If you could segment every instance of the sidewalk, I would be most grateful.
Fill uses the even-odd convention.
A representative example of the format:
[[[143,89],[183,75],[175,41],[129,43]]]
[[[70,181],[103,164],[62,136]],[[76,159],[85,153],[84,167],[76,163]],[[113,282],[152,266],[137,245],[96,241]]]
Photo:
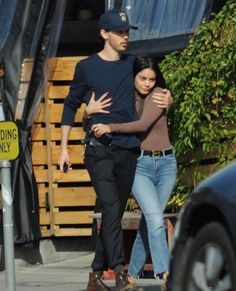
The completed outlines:
[[[40,265],[30,265],[21,260],[16,260],[16,268],[15,266],[16,274],[16,291],[79,291],[86,290],[88,275],[90,271],[90,265],[94,255],[92,252],[88,252],[88,253],[76,258],[55,263]],[[160,291],[160,284],[157,280],[153,279],[139,279],[138,282],[139,285],[145,287],[145,290],[150,291]],[[6,291],[5,282],[5,273],[3,270],[0,274],[0,291]],[[111,287],[114,287],[114,280],[105,280],[106,284]],[[115,287],[110,289],[115,291]]]

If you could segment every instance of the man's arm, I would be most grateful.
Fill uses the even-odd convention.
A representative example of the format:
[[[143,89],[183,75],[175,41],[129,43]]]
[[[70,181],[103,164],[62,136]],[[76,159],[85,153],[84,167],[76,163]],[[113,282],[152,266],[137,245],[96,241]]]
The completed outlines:
[[[60,153],[59,157],[58,162],[60,169],[60,171],[63,171],[63,168],[65,162],[70,168],[69,154],[68,149],[68,141],[71,130],[72,127],[68,125],[62,125],[61,128],[61,146]]]
[[[85,76],[83,70],[80,68],[80,64],[78,63],[75,68],[73,80],[70,86],[69,94],[67,96],[64,102],[64,106],[62,115],[61,126],[61,148],[59,157],[58,162],[60,169],[60,171],[63,171],[63,167],[65,163],[66,163],[70,169],[69,157],[68,146],[68,141],[72,126],[73,126],[76,113],[77,110],[81,105],[83,101],[83,97],[88,89],[88,85],[87,85]]]

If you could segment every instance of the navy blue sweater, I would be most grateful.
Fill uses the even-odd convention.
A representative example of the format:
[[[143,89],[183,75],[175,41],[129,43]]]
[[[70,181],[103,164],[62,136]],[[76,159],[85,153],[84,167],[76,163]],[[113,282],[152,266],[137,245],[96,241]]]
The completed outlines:
[[[76,66],[73,79],[70,88],[69,93],[65,100],[61,124],[73,126],[76,112],[84,101],[87,105],[94,90],[96,100],[105,92],[109,92],[109,97],[112,97],[112,105],[105,109],[110,111],[110,114],[94,114],[89,123],[89,129],[93,124],[100,123],[123,123],[133,121],[138,119],[138,117],[135,106],[134,89],[134,85],[132,67],[134,58],[132,55],[126,54],[122,55],[121,59],[116,61],[105,61],[96,54],[92,54],[89,58],[79,62]],[[135,134],[126,134],[118,133],[112,135],[112,144],[127,148],[131,148],[139,146],[139,137]],[[86,141],[90,139],[87,134]]]

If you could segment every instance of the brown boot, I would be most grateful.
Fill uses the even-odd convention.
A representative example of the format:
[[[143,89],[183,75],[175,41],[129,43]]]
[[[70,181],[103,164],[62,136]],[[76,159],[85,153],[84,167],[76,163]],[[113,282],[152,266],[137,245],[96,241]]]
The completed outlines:
[[[141,287],[138,287],[135,283],[131,282],[129,282],[127,274],[125,271],[123,271],[116,274],[116,290],[119,291],[142,291],[145,290]]]
[[[103,283],[103,273],[101,272],[91,272],[93,273],[89,273],[89,281],[87,287],[87,291],[110,291],[110,288]]]

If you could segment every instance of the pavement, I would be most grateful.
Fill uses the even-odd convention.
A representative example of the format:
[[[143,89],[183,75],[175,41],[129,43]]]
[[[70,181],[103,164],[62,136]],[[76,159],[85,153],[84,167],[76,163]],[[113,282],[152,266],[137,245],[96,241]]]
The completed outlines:
[[[57,262],[46,264],[39,264],[31,265],[20,259],[15,260],[16,289],[16,291],[81,291],[86,289],[88,278],[88,274],[91,270],[90,265],[95,253],[91,252],[86,253],[82,252],[79,256],[74,258]],[[161,291],[161,283],[155,279],[143,278],[137,281],[138,285],[144,287],[144,290],[151,291]],[[6,289],[6,276],[5,271],[0,271],[0,291],[13,291]],[[115,291],[114,284],[114,280],[110,280],[106,279],[105,282],[111,289]]]

